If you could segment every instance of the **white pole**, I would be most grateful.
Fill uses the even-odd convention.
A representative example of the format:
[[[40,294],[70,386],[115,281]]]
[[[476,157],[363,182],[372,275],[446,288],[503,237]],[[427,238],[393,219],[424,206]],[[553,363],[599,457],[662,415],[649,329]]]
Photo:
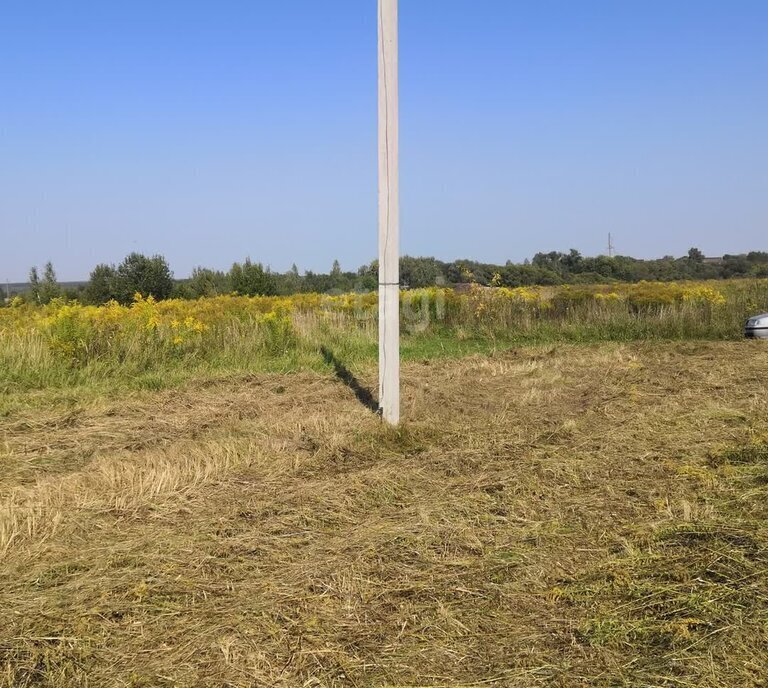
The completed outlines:
[[[399,183],[398,160],[399,136],[398,95],[398,0],[378,0],[378,14],[379,154],[379,405],[384,420],[393,425],[398,425],[400,414],[399,288]]]

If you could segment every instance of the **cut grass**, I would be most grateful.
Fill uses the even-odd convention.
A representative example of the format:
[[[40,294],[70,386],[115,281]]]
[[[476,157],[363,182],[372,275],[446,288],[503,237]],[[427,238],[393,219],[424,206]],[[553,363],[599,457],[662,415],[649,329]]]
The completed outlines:
[[[385,428],[326,367],[287,375],[260,373],[195,379],[170,390],[139,390],[119,400],[86,388],[55,392],[58,402],[17,405],[0,418],[3,475],[0,479],[0,686],[61,688],[72,686],[400,687],[411,686],[759,686],[768,655],[766,486],[763,480],[768,414],[763,378],[768,350],[753,343],[688,343],[556,345],[440,360],[424,357],[404,364],[403,427]],[[354,358],[351,363],[362,387],[373,385],[376,369]]]

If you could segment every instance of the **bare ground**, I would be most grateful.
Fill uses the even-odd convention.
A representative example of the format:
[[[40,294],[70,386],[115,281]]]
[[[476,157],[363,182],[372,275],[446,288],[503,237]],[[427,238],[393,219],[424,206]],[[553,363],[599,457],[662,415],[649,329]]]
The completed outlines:
[[[14,411],[0,422],[0,686],[238,686],[763,686],[768,672],[768,530],[765,526],[768,467],[767,347],[745,342],[572,346],[553,346],[461,360],[408,364],[404,369],[404,425],[398,432],[386,428],[331,374],[262,375],[206,381],[178,390],[138,394],[125,399],[87,398]],[[372,384],[375,370],[367,370],[361,383]]]

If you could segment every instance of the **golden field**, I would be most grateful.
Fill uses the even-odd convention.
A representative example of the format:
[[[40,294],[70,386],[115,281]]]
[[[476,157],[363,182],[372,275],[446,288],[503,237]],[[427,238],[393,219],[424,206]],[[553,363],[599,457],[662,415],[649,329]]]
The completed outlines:
[[[286,365],[304,365],[306,356],[327,340],[353,338],[364,348],[375,344],[376,293],[331,295],[303,294],[287,297],[221,296],[190,301],[182,300],[155,301],[138,294],[128,307],[112,302],[100,307],[58,300],[41,307],[17,301],[0,310],[0,351],[7,369],[51,368],[62,363],[80,368],[100,366],[117,369],[138,363],[145,369],[169,363],[224,365],[223,357],[232,365],[242,358],[243,368],[284,358]],[[518,342],[660,339],[738,339],[745,317],[768,308],[768,280],[736,280],[728,282],[650,283],[544,288],[493,289],[474,286],[466,294],[435,288],[401,293],[404,346],[407,352],[409,339],[420,339],[422,347],[430,336],[458,340]]]

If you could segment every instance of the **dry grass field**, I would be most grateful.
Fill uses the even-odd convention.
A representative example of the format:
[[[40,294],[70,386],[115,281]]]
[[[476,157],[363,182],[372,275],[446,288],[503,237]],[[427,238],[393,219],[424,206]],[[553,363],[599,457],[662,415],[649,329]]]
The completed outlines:
[[[768,682],[768,347],[758,342],[554,344],[462,359],[409,362],[404,366],[404,425],[397,431],[386,428],[331,371],[201,377],[172,390],[99,393],[61,389],[19,391],[0,417],[0,687],[56,687],[388,687],[765,686]],[[373,386],[376,368],[366,362],[357,369],[362,386]]]

